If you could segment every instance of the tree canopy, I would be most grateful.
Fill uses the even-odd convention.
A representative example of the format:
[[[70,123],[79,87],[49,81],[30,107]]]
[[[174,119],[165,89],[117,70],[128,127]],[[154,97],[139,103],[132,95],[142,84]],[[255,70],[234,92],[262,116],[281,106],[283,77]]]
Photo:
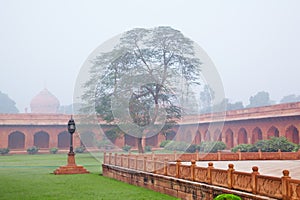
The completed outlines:
[[[17,109],[15,101],[12,100],[7,94],[3,93],[0,90],[0,113],[19,113],[19,110]]]
[[[250,103],[247,107],[254,107],[267,106],[273,104],[273,102],[270,98],[270,97],[269,93],[264,91],[261,91],[259,92],[255,95],[250,97],[249,99]]]
[[[284,96],[280,101],[280,103],[286,103],[295,102],[299,102],[300,100],[300,95],[298,95],[298,96],[294,94],[289,94],[291,95]]]
[[[145,135],[145,131],[150,130],[155,133],[169,128],[169,124],[173,124],[175,119],[181,117],[184,111],[184,102],[194,95],[192,87],[200,84],[199,76],[201,63],[199,58],[195,57],[194,43],[180,32],[169,27],[158,27],[151,29],[147,29],[139,28],[128,31],[121,35],[119,42],[115,45],[111,51],[102,53],[97,55],[96,59],[92,60],[93,66],[90,71],[91,78],[85,84],[86,89],[83,98],[90,107],[86,107],[86,109],[93,108],[105,120],[109,122],[117,122],[121,130],[138,138],[139,151],[140,149],[142,152],[141,139]]]

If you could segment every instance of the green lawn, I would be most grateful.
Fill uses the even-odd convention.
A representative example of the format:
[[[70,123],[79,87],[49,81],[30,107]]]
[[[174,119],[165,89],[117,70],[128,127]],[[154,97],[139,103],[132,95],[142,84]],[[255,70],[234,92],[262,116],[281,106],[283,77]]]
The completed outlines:
[[[100,175],[102,171],[101,164],[98,160],[102,160],[102,154],[95,154],[99,157],[96,159],[89,154],[76,154],[76,162],[78,165],[82,165],[90,171],[90,174],[76,175],[55,175],[51,173],[58,167],[66,164],[67,156],[63,154],[47,155],[40,155],[16,155],[0,156],[0,199],[18,200],[19,199],[25,200],[56,199],[73,200],[78,199],[82,200],[105,199],[124,199],[128,200],[149,199],[175,199],[175,198],[149,190],[120,182]]]

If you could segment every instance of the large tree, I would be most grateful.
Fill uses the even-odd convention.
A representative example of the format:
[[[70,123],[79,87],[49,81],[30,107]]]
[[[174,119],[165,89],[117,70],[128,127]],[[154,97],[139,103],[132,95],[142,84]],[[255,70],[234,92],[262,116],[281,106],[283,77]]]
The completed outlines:
[[[274,101],[271,100],[270,97],[269,93],[264,91],[261,91],[259,92],[255,95],[250,97],[249,99],[250,103],[247,107],[257,107],[266,106],[274,104]]]
[[[300,95],[298,96],[294,94],[289,94],[291,95],[284,96],[280,101],[280,103],[284,103],[299,102],[300,100]]]
[[[176,118],[179,119],[184,111],[183,104],[187,97],[193,96],[191,92],[194,85],[200,84],[199,77],[201,62],[195,55],[194,43],[180,32],[169,27],[157,27],[152,29],[147,29],[139,28],[128,31],[121,35],[118,43],[108,52],[101,53],[92,61],[93,65],[90,71],[91,77],[85,84],[86,90],[83,97],[88,105],[95,106],[96,111],[102,118],[108,122],[117,124],[124,133],[134,135],[137,139],[139,152],[143,152],[142,142],[142,138],[147,132],[151,132],[155,133],[168,131],[170,124],[174,124]],[[85,111],[89,110],[88,106]]]
[[[3,93],[0,90],[0,113],[17,113],[19,112],[17,108],[16,109],[16,104],[7,94]]]

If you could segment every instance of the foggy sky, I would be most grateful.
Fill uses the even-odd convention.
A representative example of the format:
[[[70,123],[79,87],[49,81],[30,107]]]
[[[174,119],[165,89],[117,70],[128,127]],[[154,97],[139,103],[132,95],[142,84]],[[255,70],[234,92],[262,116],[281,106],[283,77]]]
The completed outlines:
[[[217,1],[181,0],[147,0],[73,1],[51,0],[47,1],[31,0],[14,0],[8,1],[0,0],[0,91],[6,93],[16,102],[20,112],[24,112],[24,108],[29,106],[31,99],[45,87],[60,99],[61,105],[71,104],[73,99],[73,92],[76,78],[82,65],[90,53],[102,43],[116,35],[128,30],[139,27],[149,28],[164,25],[180,30],[183,34],[199,44],[211,58],[219,72],[222,79],[226,97],[234,101],[242,101],[247,105],[249,97],[263,90],[268,91],[272,99],[278,101],[284,96],[290,94],[300,94],[299,74],[300,70],[300,11],[300,1],[294,0],[247,0],[243,1],[221,0]]]

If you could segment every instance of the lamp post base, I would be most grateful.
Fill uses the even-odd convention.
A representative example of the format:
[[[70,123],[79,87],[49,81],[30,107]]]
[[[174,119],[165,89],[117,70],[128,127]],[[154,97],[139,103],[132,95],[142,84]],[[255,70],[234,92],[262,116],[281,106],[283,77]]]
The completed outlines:
[[[90,173],[82,166],[80,166],[76,165],[75,160],[75,153],[73,152],[69,153],[68,154],[68,161],[67,165],[63,166],[61,166],[57,169],[54,172],[55,175],[70,174],[83,174]]]

